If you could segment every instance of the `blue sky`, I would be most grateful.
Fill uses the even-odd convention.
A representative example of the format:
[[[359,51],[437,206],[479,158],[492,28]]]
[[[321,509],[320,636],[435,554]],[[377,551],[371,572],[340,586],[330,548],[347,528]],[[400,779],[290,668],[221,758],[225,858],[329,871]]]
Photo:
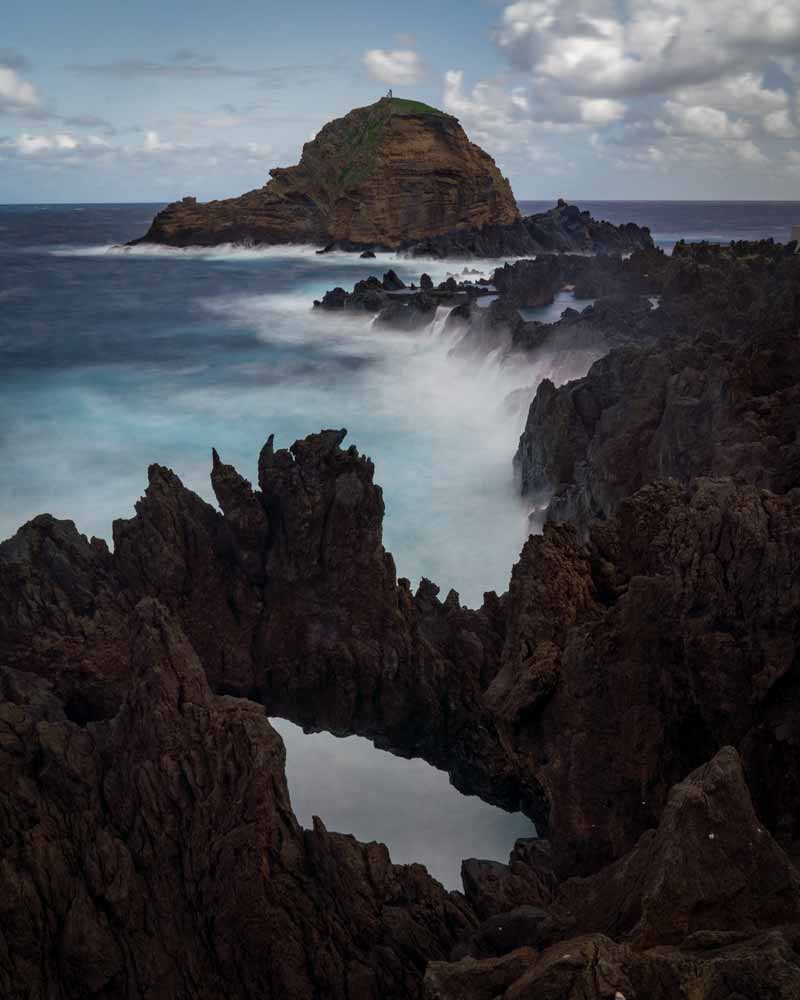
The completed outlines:
[[[190,193],[203,199],[231,195],[264,184],[271,166],[295,163],[303,144],[327,121],[380,96],[387,89],[443,107],[460,118],[469,135],[496,158],[519,198],[800,198],[800,4],[795,0],[468,0],[382,4],[348,0],[337,2],[143,2],[136,3],[36,0],[5,15],[0,46],[0,202],[57,201],[168,201]]]

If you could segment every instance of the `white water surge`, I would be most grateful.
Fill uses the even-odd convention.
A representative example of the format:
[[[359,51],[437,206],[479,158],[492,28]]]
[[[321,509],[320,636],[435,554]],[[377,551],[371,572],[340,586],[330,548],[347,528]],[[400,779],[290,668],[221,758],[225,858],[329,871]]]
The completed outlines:
[[[429,328],[413,333],[386,330],[369,317],[311,310],[311,302],[336,284],[349,288],[361,277],[394,268],[406,282],[418,282],[423,269],[437,282],[461,268],[454,262],[408,261],[387,256],[371,262],[336,254],[319,257],[307,248],[174,251],[143,247],[129,251],[72,247],[49,252],[48,297],[21,310],[10,334],[22,330],[13,358],[22,360],[0,399],[0,436],[6,472],[0,483],[0,537],[8,536],[26,519],[43,511],[74,519],[83,532],[109,538],[112,518],[130,516],[145,486],[147,465],[155,460],[174,469],[186,484],[214,504],[209,482],[211,446],[254,481],[258,451],[271,432],[280,448],[324,427],[347,427],[349,443],[373,459],[386,504],[384,544],[393,553],[399,574],[417,582],[423,576],[460,593],[462,603],[478,607],[485,589],[504,590],[528,529],[527,509],[514,494],[511,462],[535,387],[543,376],[576,377],[593,359],[581,356],[565,366],[550,356],[508,365],[499,356],[458,358],[450,353],[458,334],[447,329],[448,309],[439,308]],[[421,860],[451,887],[458,887],[458,858],[470,855],[505,859],[515,837],[533,832],[528,822],[456,793],[443,775],[422,762],[393,759],[362,740],[305,735],[282,721],[293,802],[303,823],[317,812],[330,828],[354,832],[362,839],[386,839],[396,861]],[[497,262],[487,262],[480,266],[488,277]]]

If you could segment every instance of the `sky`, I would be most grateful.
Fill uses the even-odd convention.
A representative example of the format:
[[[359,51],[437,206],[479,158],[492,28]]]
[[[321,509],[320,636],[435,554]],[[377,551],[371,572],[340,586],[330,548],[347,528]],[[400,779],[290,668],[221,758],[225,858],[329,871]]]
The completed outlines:
[[[411,0],[399,5],[359,0],[234,0],[226,4],[204,0],[72,0],[31,0],[5,13],[0,41],[0,203],[132,201],[168,202],[189,194],[205,199],[235,195],[266,183],[270,167],[295,164],[305,143],[325,122],[376,100],[386,92],[428,102],[458,117],[470,137],[490,153],[510,180],[517,199],[800,199],[800,0]]]

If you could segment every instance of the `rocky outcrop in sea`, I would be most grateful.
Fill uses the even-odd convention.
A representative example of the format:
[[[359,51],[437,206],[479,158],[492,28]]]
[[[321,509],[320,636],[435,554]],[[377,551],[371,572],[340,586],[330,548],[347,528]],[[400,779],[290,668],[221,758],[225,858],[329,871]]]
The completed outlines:
[[[157,215],[143,241],[182,246],[226,243],[335,245],[354,251],[395,248],[416,240],[478,230],[487,225],[508,226],[520,218],[509,184],[489,155],[468,139],[457,119],[421,102],[387,97],[326,124],[304,148],[297,166],[272,169],[270,181],[261,188],[234,198],[199,204],[191,197],[170,205]]]
[[[298,165],[270,170],[271,179],[262,187],[237,197],[200,203],[191,195],[169,205],[155,217],[147,233],[131,243],[154,243],[178,247],[211,246],[226,243],[254,245],[307,244],[321,246],[321,252],[337,249],[369,256],[382,249],[438,258],[518,256],[542,252],[627,252],[653,245],[648,229],[631,224],[619,227],[596,220],[560,199],[555,209],[522,219],[508,181],[485,151],[470,141],[456,118],[421,102],[387,97],[326,124],[304,147]]]

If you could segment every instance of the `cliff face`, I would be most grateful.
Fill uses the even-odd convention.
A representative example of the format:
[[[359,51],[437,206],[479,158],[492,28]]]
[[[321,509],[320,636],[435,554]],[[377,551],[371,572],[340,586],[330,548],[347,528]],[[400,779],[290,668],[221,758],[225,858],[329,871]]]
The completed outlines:
[[[669,477],[685,482],[702,475],[729,476],[736,480],[784,493],[800,483],[800,449],[796,433],[800,400],[800,361],[797,348],[797,324],[800,317],[800,258],[781,246],[748,245],[732,250],[711,247],[677,248],[672,258],[650,254],[647,266],[653,291],[661,291],[661,307],[647,314],[645,327],[670,330],[673,335],[649,344],[646,329],[639,330],[638,342],[599,359],[585,377],[559,387],[543,380],[531,407],[515,460],[523,494],[550,497],[550,517],[571,521],[585,530],[591,518],[613,514],[622,499],[652,480]]]
[[[231,199],[198,204],[191,198],[170,205],[156,217],[144,240],[180,246],[249,241],[266,244],[347,242],[397,247],[402,242],[495,224],[508,225],[520,218],[508,180],[504,179],[491,157],[469,140],[456,119],[418,102],[384,98],[371,106],[356,109],[324,126],[315,138],[304,146],[299,165],[271,170],[271,180],[262,188]]]

